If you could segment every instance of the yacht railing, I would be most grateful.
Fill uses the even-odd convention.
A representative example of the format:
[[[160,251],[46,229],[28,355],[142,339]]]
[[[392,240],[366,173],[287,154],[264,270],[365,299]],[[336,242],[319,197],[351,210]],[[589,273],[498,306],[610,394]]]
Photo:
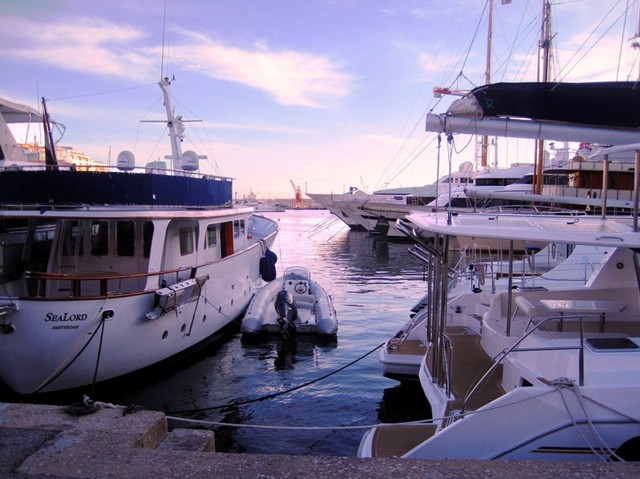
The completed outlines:
[[[149,273],[140,273],[124,274],[107,272],[83,273],[55,273],[26,271],[25,275],[28,285],[29,296],[46,299],[59,298],[60,294],[47,293],[47,281],[58,281],[69,282],[68,298],[84,298],[128,295],[146,292],[144,288],[127,288],[122,285],[123,281],[146,278],[149,285],[148,278],[158,278],[158,284],[151,287],[150,291],[163,287],[163,283],[172,284],[182,280],[196,277],[197,270],[200,265],[196,267],[182,268]],[[99,285],[98,295],[95,288],[90,287],[84,288],[94,292],[90,294],[83,293],[83,286],[94,285],[97,281]]]
[[[514,352],[535,352],[546,351],[575,350],[579,350],[578,363],[578,380],[579,386],[584,386],[584,328],[583,321],[586,315],[559,315],[548,317],[535,324],[533,328],[529,330],[515,343],[510,347],[502,352],[492,365],[465,397],[462,406],[462,411],[464,412],[468,400],[485,384],[488,379],[507,356]],[[579,319],[579,325],[580,341],[578,346],[561,346],[534,348],[518,348],[519,345],[529,336],[547,322],[558,320],[566,320],[569,319]]]
[[[443,348],[444,362],[443,360],[444,367],[445,387],[446,396],[449,397],[451,393],[451,388],[452,380],[451,376],[452,368],[452,360],[453,356],[452,352],[453,348],[453,344],[450,338],[446,334],[443,337],[444,343]]]
[[[172,169],[169,167],[165,168],[148,166],[137,166],[124,169],[118,166],[102,164],[86,165],[79,165],[62,163],[57,166],[59,171],[83,172],[104,173],[141,174],[164,174],[169,175],[224,180],[232,180],[232,178],[227,176],[204,174],[198,170]],[[7,171],[44,171],[48,169],[45,164],[34,164],[32,165],[11,165],[0,168],[0,172]]]

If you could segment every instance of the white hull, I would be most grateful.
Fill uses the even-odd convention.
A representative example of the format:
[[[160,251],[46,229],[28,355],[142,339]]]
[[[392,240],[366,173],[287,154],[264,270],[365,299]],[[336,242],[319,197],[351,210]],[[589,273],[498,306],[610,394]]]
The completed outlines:
[[[261,243],[256,242],[244,250],[213,263],[197,267],[197,277],[206,278],[199,296],[154,319],[149,318],[155,310],[156,287],[126,295],[93,299],[71,299],[57,298],[52,300],[0,297],[1,304],[15,304],[16,311],[3,319],[12,325],[11,331],[0,335],[0,379],[13,390],[21,394],[69,389],[123,375],[154,364],[182,352],[211,337],[244,312],[259,280],[259,262],[264,253]],[[271,244],[275,237],[275,225],[267,238],[267,245]]]
[[[342,203],[348,199],[360,205],[364,203],[368,197],[367,193],[357,190],[353,190],[352,192],[348,193],[334,195],[330,194],[306,193],[307,196],[327,209],[345,223],[350,228],[356,230],[363,229],[357,217],[350,214],[350,211],[344,210]]]

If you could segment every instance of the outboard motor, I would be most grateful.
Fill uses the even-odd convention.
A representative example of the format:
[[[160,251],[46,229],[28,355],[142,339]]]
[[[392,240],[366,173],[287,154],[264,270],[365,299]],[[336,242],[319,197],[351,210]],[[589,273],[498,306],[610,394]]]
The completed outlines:
[[[297,318],[297,309],[293,295],[289,292],[283,289],[284,290],[279,291],[275,300],[275,309],[278,315],[278,322],[280,326],[281,333],[285,339],[289,339],[293,331],[295,331],[294,323]]]

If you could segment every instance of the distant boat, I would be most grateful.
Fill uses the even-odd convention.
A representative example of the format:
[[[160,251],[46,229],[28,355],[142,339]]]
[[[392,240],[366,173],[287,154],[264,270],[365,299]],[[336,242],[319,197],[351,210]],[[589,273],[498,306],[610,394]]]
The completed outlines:
[[[347,193],[338,194],[328,193],[330,194],[318,193],[306,193],[312,200],[328,210],[346,224],[351,230],[364,230],[357,217],[343,210],[342,206],[342,202],[348,201],[352,199],[358,203],[364,202],[369,195],[355,187],[350,187]]]
[[[340,195],[307,193],[313,200],[321,204],[348,225],[352,230],[364,230],[376,235],[404,238],[402,234],[394,230],[390,225],[413,209],[423,207],[437,198],[439,194],[443,194],[451,188],[455,190],[473,184],[475,173],[471,163],[464,161],[457,172],[444,176],[437,182],[420,186],[408,187],[387,188],[374,191],[373,194],[368,194],[355,187],[350,187],[349,192]]]
[[[46,166],[1,169],[0,175],[0,379],[11,389],[22,394],[70,389],[114,378],[155,364],[212,339],[244,312],[260,279],[259,264],[277,234],[276,222],[253,214],[253,208],[231,206],[232,186],[230,179],[198,173],[198,154],[180,151],[183,130],[181,118],[174,115],[168,78],[158,82],[164,96],[171,147],[173,169],[145,170],[137,168],[132,153],[124,152],[118,156],[118,170],[77,170],[57,164],[50,135],[46,135],[48,152]],[[38,112],[2,101],[2,116],[11,119],[13,113],[32,116]],[[45,109],[44,126],[49,125]],[[15,147],[13,136],[9,146]]]
[[[255,334],[265,332],[280,333],[286,336],[292,328],[297,333],[310,333],[325,336],[335,336],[339,327],[336,312],[330,295],[315,281],[311,280],[311,273],[306,268],[298,267],[291,267],[286,270],[282,278],[275,279],[260,289],[252,300],[242,321],[241,331],[246,334]]]
[[[284,212],[286,209],[284,205],[278,204],[271,204],[265,203],[258,201],[253,202],[245,202],[244,205],[251,207],[257,212]]]

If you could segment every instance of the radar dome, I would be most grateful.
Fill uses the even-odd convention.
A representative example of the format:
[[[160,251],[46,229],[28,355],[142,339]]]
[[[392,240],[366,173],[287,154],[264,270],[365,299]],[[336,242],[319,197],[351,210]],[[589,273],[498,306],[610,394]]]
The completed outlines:
[[[167,162],[158,160],[159,161],[153,161],[146,164],[146,168],[149,169],[166,169],[166,163]]]
[[[117,157],[117,168],[124,171],[132,171],[135,167],[135,158],[132,152],[126,150],[119,153]]]
[[[199,169],[199,157],[197,153],[193,151],[189,150],[183,153],[181,160],[181,169],[191,171],[195,171]]]

